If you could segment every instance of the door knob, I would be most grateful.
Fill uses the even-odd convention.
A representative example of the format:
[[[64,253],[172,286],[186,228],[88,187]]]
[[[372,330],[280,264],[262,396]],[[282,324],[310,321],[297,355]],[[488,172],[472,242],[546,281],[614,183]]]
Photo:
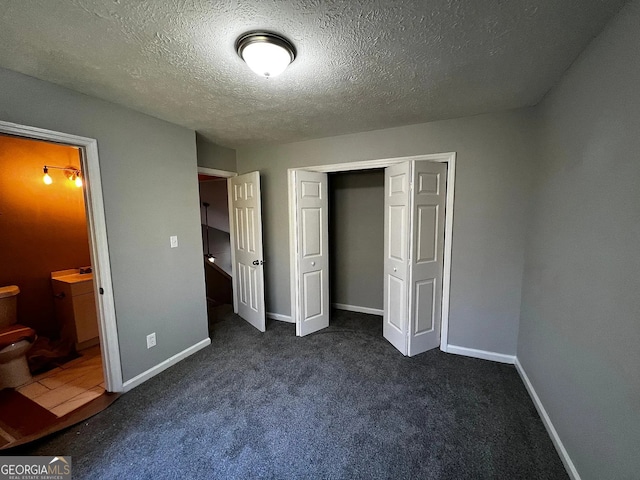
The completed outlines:
[[[263,265],[264,263],[264,261],[260,260],[254,260],[252,263],[252,264],[257,266],[259,265]]]
[[[311,263],[311,266],[315,266],[315,262],[313,260]]]
[[[393,269],[394,272],[397,272],[397,268],[395,266]]]

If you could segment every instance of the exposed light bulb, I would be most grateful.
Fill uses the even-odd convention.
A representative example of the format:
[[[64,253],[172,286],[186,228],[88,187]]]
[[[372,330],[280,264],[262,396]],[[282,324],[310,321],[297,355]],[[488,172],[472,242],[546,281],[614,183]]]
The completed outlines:
[[[82,178],[78,175],[78,177],[77,175],[74,182],[77,187],[82,187],[83,185],[83,183]]]
[[[52,179],[49,175],[47,166],[44,166],[43,169],[44,176],[43,177],[43,182],[47,185],[53,184],[52,183]]]

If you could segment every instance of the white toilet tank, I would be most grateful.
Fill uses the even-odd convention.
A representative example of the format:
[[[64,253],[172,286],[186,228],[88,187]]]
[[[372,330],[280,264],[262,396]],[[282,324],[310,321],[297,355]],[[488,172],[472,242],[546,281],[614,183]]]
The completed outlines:
[[[18,286],[13,285],[11,286],[0,287],[0,328],[7,327],[16,323],[17,321],[17,296],[20,291]]]

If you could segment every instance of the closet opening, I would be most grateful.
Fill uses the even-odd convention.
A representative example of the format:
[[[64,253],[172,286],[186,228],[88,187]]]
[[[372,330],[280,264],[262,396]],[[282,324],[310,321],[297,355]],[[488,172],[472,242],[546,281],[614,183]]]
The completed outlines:
[[[296,326],[296,336],[310,335],[329,326],[333,306],[355,313],[377,314],[380,302],[375,303],[375,279],[382,280],[382,334],[402,355],[413,356],[437,347],[447,351],[455,172],[455,152],[288,169],[291,300],[291,317]],[[380,189],[379,182],[370,183],[381,170],[384,177],[382,206],[374,209],[375,199],[359,199],[370,206],[361,205],[358,218],[351,218],[341,209],[342,201],[350,202],[349,181]],[[368,257],[367,252],[376,250],[377,235],[366,236],[381,227],[374,219],[382,220],[382,275],[378,276],[367,269],[380,269],[380,261]],[[346,214],[346,227],[337,228]],[[357,272],[351,277],[345,273],[351,268]],[[373,219],[371,224],[359,223],[367,219]],[[351,303],[366,303],[370,305],[355,305]],[[367,172],[371,177],[359,176]]]
[[[382,336],[383,295],[384,289],[384,169],[379,169],[329,173],[328,178],[329,208],[329,278],[331,311],[329,325],[353,329],[364,329],[375,335]]]

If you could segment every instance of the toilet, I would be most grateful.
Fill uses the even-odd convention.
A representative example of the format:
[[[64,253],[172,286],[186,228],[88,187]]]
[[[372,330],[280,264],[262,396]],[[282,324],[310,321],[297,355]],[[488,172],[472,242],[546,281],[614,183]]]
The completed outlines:
[[[0,287],[0,389],[20,386],[30,381],[32,377],[26,359],[26,354],[31,347],[36,338],[36,333],[34,329],[17,324],[17,296],[21,290],[16,286]]]

